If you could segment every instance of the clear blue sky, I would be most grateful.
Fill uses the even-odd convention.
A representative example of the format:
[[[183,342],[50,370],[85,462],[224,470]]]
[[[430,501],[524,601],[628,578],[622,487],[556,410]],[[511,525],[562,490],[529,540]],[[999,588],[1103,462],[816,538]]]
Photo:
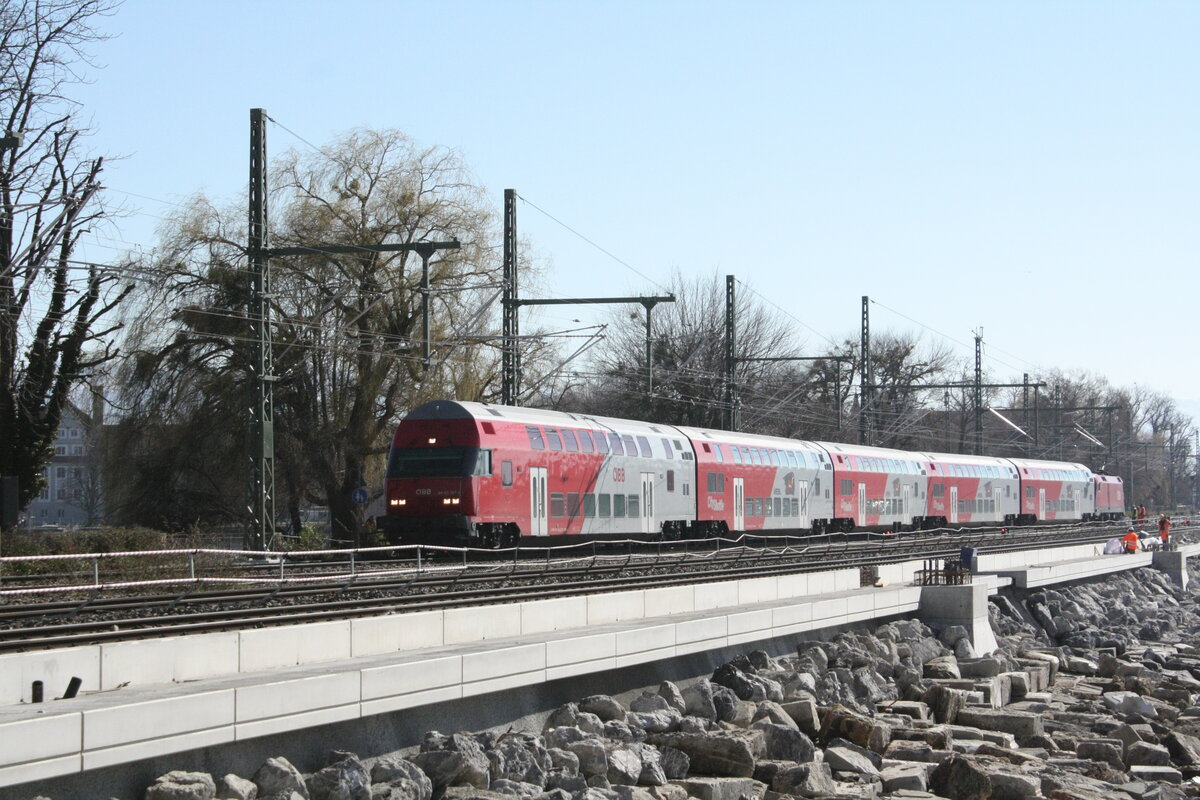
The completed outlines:
[[[1052,367],[1093,371],[1120,385],[1139,383],[1167,390],[1193,413],[1200,412],[1200,373],[1194,364],[1200,221],[1200,3],[1071,2],[822,2],[258,2],[129,0],[106,24],[119,37],[95,48],[103,68],[79,95],[97,125],[96,149],[127,158],[109,166],[104,182],[119,195],[135,213],[120,223],[120,239],[148,247],[169,204],[200,190],[229,201],[245,196],[249,108],[262,107],[287,127],[319,145],[350,127],[400,128],[420,142],[456,147],[499,204],[509,186],[637,268],[643,279],[523,204],[519,230],[551,264],[546,293],[560,296],[657,293],[673,269],[732,275],[823,336],[857,335],[861,294],[965,343],[982,325],[990,368],[999,379]],[[921,330],[876,305],[873,330]],[[273,125],[268,144],[275,154],[300,143]],[[824,352],[821,336],[805,330],[801,353]],[[550,325],[588,313],[563,310]],[[102,258],[120,243],[94,243]]]

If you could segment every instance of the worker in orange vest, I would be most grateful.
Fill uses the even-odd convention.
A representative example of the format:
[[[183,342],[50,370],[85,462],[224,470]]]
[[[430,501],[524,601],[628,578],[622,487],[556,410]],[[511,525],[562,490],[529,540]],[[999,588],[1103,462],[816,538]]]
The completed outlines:
[[[1129,527],[1127,534],[1122,538],[1126,554],[1133,554],[1137,552],[1139,547],[1139,538],[1133,527]]]
[[[1167,548],[1169,540],[1171,523],[1169,518],[1165,514],[1161,514],[1158,523],[1159,530],[1162,542],[1163,549]]]

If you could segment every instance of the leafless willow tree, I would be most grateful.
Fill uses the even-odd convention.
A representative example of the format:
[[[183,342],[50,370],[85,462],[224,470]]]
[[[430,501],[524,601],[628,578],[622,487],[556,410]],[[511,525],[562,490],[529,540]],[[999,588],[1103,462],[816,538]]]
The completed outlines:
[[[462,249],[441,251],[430,258],[431,358],[427,367],[423,358],[421,259],[414,252],[362,252],[272,258],[274,323],[276,478],[281,500],[296,521],[302,504],[328,505],[336,538],[348,541],[358,535],[363,510],[350,499],[359,486],[382,486],[383,459],[399,416],[418,403],[437,398],[485,399],[495,383],[498,350],[491,336],[498,326],[498,272],[494,204],[472,180],[460,157],[445,148],[419,146],[397,131],[358,130],[319,150],[285,153],[271,170],[272,246],[410,244],[459,238]],[[173,507],[161,486],[195,501],[188,508],[198,519],[241,518],[243,481],[226,465],[242,463],[247,367],[252,356],[247,313],[249,299],[244,205],[224,213],[201,197],[168,226],[133,327],[136,354],[123,377],[124,401],[141,431],[154,430],[153,438],[137,446],[148,471],[133,474],[123,504],[132,517],[155,524],[184,524],[194,520],[165,517]],[[187,459],[172,456],[180,444],[191,448]]]
[[[84,79],[84,70],[91,66],[88,47],[106,38],[95,25],[117,5],[109,0],[10,0],[0,5],[0,111],[5,129],[21,141],[9,140],[0,152],[0,474],[18,476],[22,508],[42,490],[42,470],[52,454],[52,445],[70,389],[86,378],[89,370],[115,356],[107,340],[113,329],[103,322],[126,294],[112,271],[74,259],[80,238],[107,218],[98,198],[102,159],[89,157],[85,148],[86,126],[79,121],[79,109],[69,96],[70,88]]]

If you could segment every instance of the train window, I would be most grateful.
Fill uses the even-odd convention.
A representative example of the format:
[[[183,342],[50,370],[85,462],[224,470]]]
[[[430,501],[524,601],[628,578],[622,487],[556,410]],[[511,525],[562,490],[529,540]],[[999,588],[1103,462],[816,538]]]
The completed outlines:
[[[552,428],[546,428],[545,431],[548,444],[551,451],[562,451],[563,448],[561,438],[557,430]]]
[[[934,483],[931,490],[933,498],[939,498],[944,497],[945,493],[945,487],[943,483]]]
[[[600,494],[598,497],[598,513],[601,518],[606,518],[610,517],[611,511],[611,496],[608,494]]]
[[[1034,486],[1026,486],[1026,498],[1034,498]]]
[[[637,442],[640,448],[641,457],[649,459],[653,457],[652,449],[647,437],[643,436],[637,436]]]
[[[748,497],[744,499],[744,517],[751,517],[755,516],[754,509],[754,499]]]
[[[513,463],[509,460],[504,460],[502,463],[502,485],[505,487],[511,487],[513,484]]]
[[[794,497],[791,501],[791,516],[800,516],[799,507],[799,499]]]
[[[1006,484],[1005,489],[1005,497],[1007,498],[1011,497],[1011,486]]]
[[[723,447],[718,443],[714,443],[711,451],[715,454],[716,462],[723,463],[725,459],[724,460]],[[685,452],[685,457],[687,455]],[[707,448],[707,445],[704,446]]]
[[[490,475],[490,451],[476,448],[453,447],[394,448],[389,455],[386,476],[390,478],[415,477],[465,477],[477,475]],[[487,472],[481,472],[485,465]]]
[[[759,497],[754,499],[755,503],[755,516],[765,516],[763,508],[763,498]]]
[[[624,445],[625,453],[628,456],[632,456],[636,457],[638,454],[638,449],[636,444],[632,435],[622,435],[622,441]]]
[[[565,515],[565,496],[561,493],[551,493],[550,498],[550,515],[554,518],[563,518]]]
[[[741,464],[742,460],[740,451],[738,447],[734,445],[730,447],[733,458],[733,462],[736,463]]]
[[[751,462],[755,465],[761,465],[762,461],[762,458],[758,448],[750,448],[749,453]]]
[[[494,425],[490,422],[486,421],[482,421],[481,426],[485,434],[494,435],[495,433]]]
[[[530,445],[533,450],[545,450],[545,445],[540,428],[533,426],[527,426],[526,430],[530,441]]]
[[[639,495],[635,494],[626,495],[626,507],[627,517],[634,518],[640,517],[640,500]]]
[[[821,492],[821,486],[820,477],[813,479],[813,491],[816,495],[820,496]]]
[[[592,453],[594,450],[592,439],[588,431],[579,431],[579,442],[581,451],[585,453]]]
[[[850,496],[853,492],[853,483],[851,479],[841,479],[840,487],[840,493],[844,496]]]
[[[612,454],[617,455],[624,455],[624,449],[620,435],[616,433],[610,433],[608,438]]]
[[[770,456],[770,463],[775,466],[780,466],[780,463],[778,451],[774,449],[769,449],[766,454]]]
[[[587,493],[583,496],[584,518],[594,518],[596,515],[596,495],[593,493]]]
[[[624,517],[626,512],[626,496],[622,494],[612,494],[613,506],[613,517]]]
[[[707,491],[711,493],[716,491],[716,480],[718,473],[713,472],[709,472],[707,475]]]
[[[572,430],[564,429],[561,434],[566,451],[571,452],[578,452],[579,449],[575,434]]]
[[[724,494],[725,488],[725,475],[722,473],[717,473],[717,491]]]
[[[782,516],[782,498],[777,497],[773,498],[774,510],[774,516]]]
[[[662,441],[666,455],[667,459],[673,459],[674,455],[672,447],[670,442],[667,438],[663,438]]]
[[[684,449],[682,444],[680,440],[673,440],[674,445],[676,450],[683,451]]]
[[[666,471],[666,484],[668,492],[674,492],[675,488],[675,472],[672,468]]]
[[[567,494],[567,515],[571,518],[577,518],[580,514],[580,494],[576,492],[571,492]]]
[[[608,440],[603,432],[593,431],[591,434],[592,439],[594,440],[596,452],[602,454],[607,454],[609,451]]]

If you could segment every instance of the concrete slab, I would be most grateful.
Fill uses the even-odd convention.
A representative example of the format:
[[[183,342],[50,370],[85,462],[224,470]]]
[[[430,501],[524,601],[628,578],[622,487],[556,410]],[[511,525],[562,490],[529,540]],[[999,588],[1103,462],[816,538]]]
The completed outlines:
[[[150,684],[189,681],[237,673],[240,665],[240,636],[238,632],[184,636],[106,644],[100,646],[102,690],[110,690],[126,684]]]
[[[101,687],[100,647],[75,647],[50,650],[0,655],[0,704],[17,703],[27,703],[32,701],[32,681],[39,680],[43,682],[44,697],[49,700],[63,695],[72,676],[82,679],[81,691],[88,692],[98,691]]]

